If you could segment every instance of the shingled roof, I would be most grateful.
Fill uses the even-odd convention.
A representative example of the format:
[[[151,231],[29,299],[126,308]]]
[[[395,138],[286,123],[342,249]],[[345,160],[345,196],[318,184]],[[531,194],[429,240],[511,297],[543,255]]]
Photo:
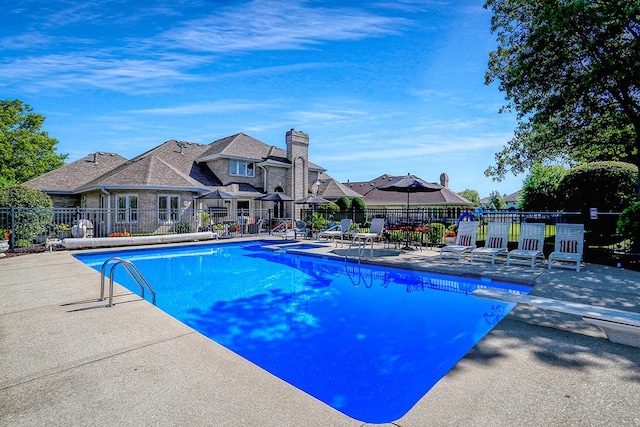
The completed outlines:
[[[239,133],[215,141],[208,145],[206,150],[196,161],[201,162],[214,159],[221,157],[235,157],[259,161],[267,158],[272,151],[276,157],[286,158],[286,153],[281,149],[270,146],[258,140],[243,133]]]
[[[222,185],[206,166],[200,166],[194,162],[209,146],[205,145],[174,140],[170,140],[132,159],[127,161],[96,179],[81,186],[75,191],[80,192],[103,187],[108,188],[151,188],[174,189],[189,189],[193,191],[205,192],[210,191],[207,187]]]
[[[199,163],[220,158],[238,158],[258,162],[268,162],[273,164],[288,165],[292,164],[287,158],[287,154],[285,150],[279,147],[266,144],[254,138],[243,133],[239,133],[215,141],[208,145],[208,149],[195,161]],[[325,169],[309,161],[308,166],[310,170],[324,171]]]
[[[115,153],[98,152],[90,154],[83,158],[67,164],[62,167],[35,178],[23,184],[38,190],[53,194],[72,194],[75,189],[88,183],[127,161],[127,159]]]
[[[329,200],[336,200],[342,197],[345,197],[350,199],[361,198],[361,194],[342,184],[325,173],[321,173],[319,176],[321,183],[318,189],[318,195]]]
[[[405,192],[382,191],[377,188],[399,177],[385,174],[368,181],[342,183],[347,187],[359,193],[364,199],[368,206],[406,206],[407,202],[407,196]],[[443,186],[436,184],[441,187],[438,191],[422,193],[412,193],[410,197],[410,206],[473,206],[473,203],[463,197]]]

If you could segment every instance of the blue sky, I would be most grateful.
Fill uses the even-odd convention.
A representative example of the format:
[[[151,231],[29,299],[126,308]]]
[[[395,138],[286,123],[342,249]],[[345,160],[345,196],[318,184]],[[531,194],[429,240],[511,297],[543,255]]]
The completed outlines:
[[[310,160],[326,168],[329,174],[340,181],[364,181],[385,173],[396,175],[412,173],[435,183],[442,172],[447,172],[452,190],[476,189],[484,197],[494,190],[509,194],[521,188],[522,178],[510,176],[496,183],[482,174],[516,129],[515,115],[497,113],[505,98],[496,87],[483,84],[488,54],[495,46],[495,38],[489,31],[490,13],[482,8],[483,1],[459,0],[304,1],[300,0],[210,1],[35,1],[24,0],[3,6],[0,30],[0,99],[20,99],[47,118],[43,129],[59,140],[58,151],[69,154],[69,162],[96,151],[115,152],[129,159],[172,138],[205,144],[242,131],[266,143],[283,147],[286,130],[293,128],[310,134]]]

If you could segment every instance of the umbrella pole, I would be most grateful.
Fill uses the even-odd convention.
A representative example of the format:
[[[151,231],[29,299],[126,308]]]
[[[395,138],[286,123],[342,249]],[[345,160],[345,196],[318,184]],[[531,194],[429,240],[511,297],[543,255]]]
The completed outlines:
[[[409,226],[409,215],[410,197],[410,192],[407,192],[407,226]]]

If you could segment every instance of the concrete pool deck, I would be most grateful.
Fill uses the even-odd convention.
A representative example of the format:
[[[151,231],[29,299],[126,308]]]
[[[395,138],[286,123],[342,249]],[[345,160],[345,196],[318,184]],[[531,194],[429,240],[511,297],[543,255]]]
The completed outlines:
[[[127,425],[184,426],[365,426],[295,388],[189,328],[122,288],[118,288],[115,308],[105,308],[105,302],[98,302],[100,273],[72,258],[72,252],[63,251],[0,259],[0,425],[15,426]],[[639,426],[638,393],[640,389],[640,349],[608,342],[600,330],[583,322],[579,317],[518,306],[486,336],[405,415],[387,426],[533,426],[560,425],[583,426]],[[640,272],[589,264],[580,271],[511,266],[438,259],[436,249],[403,253],[377,248],[373,262],[402,267],[535,285],[531,294],[631,311],[640,312]],[[329,246],[308,251],[339,256],[346,250]]]

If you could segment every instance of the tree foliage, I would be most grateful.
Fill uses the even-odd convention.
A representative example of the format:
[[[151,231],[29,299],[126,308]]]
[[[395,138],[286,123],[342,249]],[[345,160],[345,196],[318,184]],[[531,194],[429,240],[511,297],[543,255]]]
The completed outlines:
[[[459,195],[463,197],[474,204],[474,206],[479,206],[480,204],[480,199],[478,191],[470,189],[466,189],[462,191],[457,193]]]
[[[351,208],[351,200],[344,196],[342,196],[334,203],[342,210],[347,210]]]
[[[595,207],[600,212],[621,212],[635,201],[635,184],[638,179],[638,168],[632,164],[620,162],[594,162],[573,168],[561,181],[558,188],[559,194],[563,196],[562,206],[565,210],[587,212],[589,208]]]
[[[358,211],[362,211],[366,210],[366,204],[363,198],[354,198],[351,203],[352,208],[356,209]]]
[[[55,138],[50,137],[47,132],[40,130],[45,119],[42,115],[33,113],[31,107],[18,100],[0,100],[0,187],[6,187],[12,185],[19,184],[62,166],[68,155],[55,153],[55,148],[58,142]]]
[[[496,190],[495,190],[490,193],[489,198],[489,208],[492,209],[505,209],[506,207],[506,203],[503,196]]]
[[[490,54],[486,81],[488,85],[498,80],[500,90],[506,94],[507,103],[502,111],[516,110],[519,123],[513,138],[496,156],[496,166],[489,167],[485,173],[500,180],[507,172],[520,173],[535,163],[550,160],[565,162],[579,162],[599,160],[621,160],[640,165],[640,3],[636,0],[487,0],[485,7],[493,12],[491,28],[497,37],[498,48]]]
[[[619,232],[626,238],[630,239],[632,243],[631,246],[633,251],[640,251],[640,202],[637,202],[624,210],[618,220],[617,224]]]
[[[558,199],[558,187],[564,176],[568,173],[567,169],[560,165],[544,165],[540,163],[535,163],[531,168],[523,183],[522,193],[519,203],[519,208],[529,211],[552,211],[560,208],[560,202]]]
[[[53,220],[53,202],[50,196],[39,191],[26,186],[12,186],[10,187],[0,188],[0,207],[9,207],[16,208],[13,214],[13,225],[14,239],[18,246],[27,245],[31,243],[39,233],[45,231],[47,226],[50,226]],[[7,219],[3,223],[8,224],[12,222]]]

